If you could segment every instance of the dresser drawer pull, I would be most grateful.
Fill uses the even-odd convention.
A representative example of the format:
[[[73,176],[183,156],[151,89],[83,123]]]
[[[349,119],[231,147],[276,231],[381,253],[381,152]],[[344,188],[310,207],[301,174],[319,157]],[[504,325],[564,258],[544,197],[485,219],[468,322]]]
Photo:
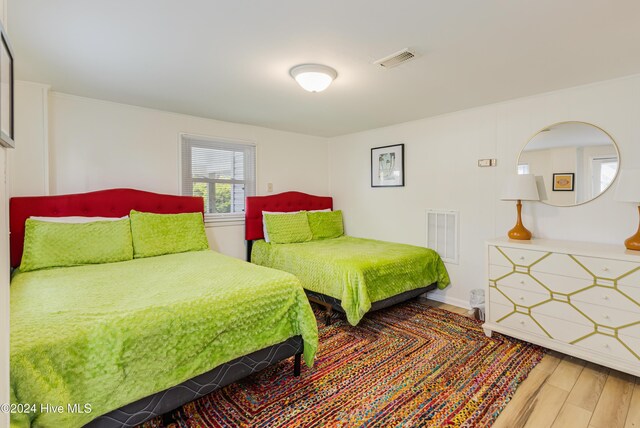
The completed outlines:
[[[610,319],[609,315],[605,314],[603,314],[603,318],[608,320]]]
[[[607,272],[609,271],[609,268],[608,267],[604,267],[603,266],[602,271]]]
[[[520,256],[519,259],[519,260],[524,261],[525,259],[525,257],[524,256]]]
[[[609,300],[609,296],[607,295],[603,295],[603,300]]]
[[[604,344],[604,348],[606,349],[610,349],[610,345],[608,344]]]
[[[525,325],[525,321],[523,319],[522,321],[521,319],[520,324],[524,326]]]
[[[520,296],[519,298],[522,302],[523,301],[525,300],[524,296]]]
[[[525,281],[523,280],[521,280],[520,283],[521,285],[525,285]]]

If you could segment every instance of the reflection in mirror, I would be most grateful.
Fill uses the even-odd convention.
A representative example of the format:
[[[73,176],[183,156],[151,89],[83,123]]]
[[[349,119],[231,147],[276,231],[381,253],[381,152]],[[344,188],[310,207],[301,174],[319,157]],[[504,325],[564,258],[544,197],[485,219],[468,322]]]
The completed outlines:
[[[596,126],[581,122],[562,122],[541,130],[526,144],[519,157],[517,168],[518,174],[534,174],[544,187],[542,190],[546,197],[542,202],[556,206],[573,206],[587,202],[597,197],[608,189],[616,177],[619,168],[619,152],[613,139],[603,130]]]

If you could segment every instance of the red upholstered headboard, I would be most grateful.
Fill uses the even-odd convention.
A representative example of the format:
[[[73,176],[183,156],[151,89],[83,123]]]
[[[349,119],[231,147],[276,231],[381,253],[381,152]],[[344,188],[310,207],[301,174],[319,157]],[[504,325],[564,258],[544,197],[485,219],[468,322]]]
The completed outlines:
[[[316,196],[298,192],[285,192],[279,194],[264,196],[246,197],[245,224],[245,239],[248,241],[264,239],[262,219],[262,211],[287,212],[305,210],[310,210],[333,209],[333,199],[330,197]]]
[[[166,195],[131,189],[110,189],[88,193],[52,196],[16,197],[10,199],[10,238],[11,266],[16,267],[20,265],[23,249],[24,240],[25,220],[31,216],[46,216],[51,217],[74,216],[82,216],[119,217],[128,215],[132,209],[140,211],[167,214],[171,213],[204,212],[204,200],[199,197]]]

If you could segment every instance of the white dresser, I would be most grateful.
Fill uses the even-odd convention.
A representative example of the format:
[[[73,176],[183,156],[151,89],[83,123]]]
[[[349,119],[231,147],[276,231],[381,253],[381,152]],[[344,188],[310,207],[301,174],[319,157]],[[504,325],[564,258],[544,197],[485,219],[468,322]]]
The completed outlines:
[[[635,375],[640,376],[640,253],[627,250],[622,246],[535,239],[528,241],[513,241],[505,238],[487,242],[488,273],[485,333],[489,336],[494,331]]]

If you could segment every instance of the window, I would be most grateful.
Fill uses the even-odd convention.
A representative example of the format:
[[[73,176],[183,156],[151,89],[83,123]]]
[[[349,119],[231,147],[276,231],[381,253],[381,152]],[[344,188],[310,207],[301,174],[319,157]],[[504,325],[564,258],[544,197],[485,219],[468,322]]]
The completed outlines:
[[[592,165],[592,193],[591,197],[596,197],[609,187],[615,177],[618,166],[618,161],[617,157],[596,157],[591,159]]]
[[[518,174],[521,175],[529,174],[530,173],[530,169],[529,164],[521,163],[522,164],[518,164]]]
[[[235,221],[244,219],[245,203],[245,197],[255,195],[256,183],[256,149],[255,144],[224,141],[183,135],[181,143],[182,171],[182,195],[200,196],[204,199],[205,213],[205,221]]]

